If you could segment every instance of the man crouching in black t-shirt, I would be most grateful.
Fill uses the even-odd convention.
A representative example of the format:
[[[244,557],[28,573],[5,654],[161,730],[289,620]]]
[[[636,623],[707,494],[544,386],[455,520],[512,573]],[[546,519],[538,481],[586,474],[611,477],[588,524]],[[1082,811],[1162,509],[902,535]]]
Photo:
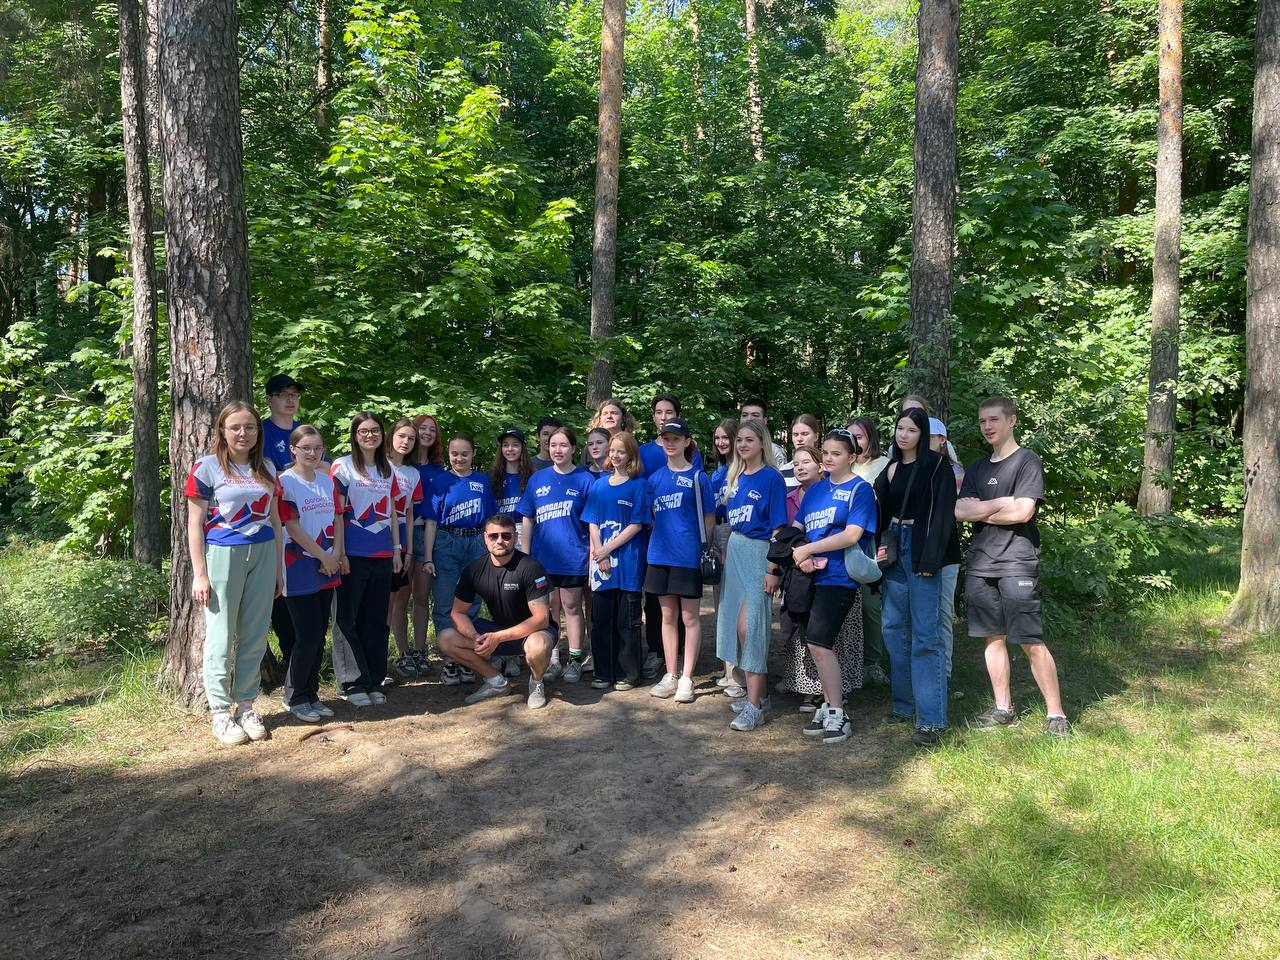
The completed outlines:
[[[966,589],[969,635],[986,639],[985,659],[994,694],[994,705],[969,723],[977,729],[992,729],[1017,723],[1018,715],[1011,699],[1009,642],[1023,647],[1047,708],[1046,733],[1060,737],[1069,736],[1070,728],[1062,709],[1055,661],[1043,640],[1038,574],[1041,540],[1034,520],[1045,491],[1043,464],[1034,452],[1020,447],[1012,434],[1017,421],[1013,401],[1006,397],[990,397],[979,406],[979,429],[993,452],[968,466],[956,506],[956,520],[975,523],[967,558]]]
[[[542,676],[549,662],[554,641],[549,626],[549,584],[545,571],[535,559],[515,549],[516,527],[511,517],[499,514],[487,519],[483,532],[488,555],[463,568],[456,590],[451,611],[452,628],[446,628],[436,640],[443,655],[479,674],[484,680],[479,689],[464,700],[469,704],[513,692],[513,685],[489,663],[490,656],[525,656],[531,671],[528,701],[529,708],[542,708],[547,704]],[[495,620],[471,619],[467,614],[478,594]]]

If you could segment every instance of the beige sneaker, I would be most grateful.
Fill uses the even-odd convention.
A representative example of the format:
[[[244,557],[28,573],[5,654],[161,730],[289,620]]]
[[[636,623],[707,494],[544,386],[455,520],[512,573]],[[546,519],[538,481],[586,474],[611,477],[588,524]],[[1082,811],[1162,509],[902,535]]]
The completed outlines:
[[[677,689],[674,698],[675,701],[681,703],[692,703],[695,699],[694,686],[692,678],[686,677],[681,677],[678,682]]]
[[[650,690],[650,696],[663,699],[670,698],[677,691],[679,684],[679,680],[673,673],[666,673],[659,682],[654,685]]]
[[[214,711],[212,719],[212,732],[216,739],[222,744],[231,746],[244,744],[248,742],[250,738],[246,732],[232,717],[229,711]]]
[[[268,734],[265,726],[257,716],[251,704],[242,704],[237,707],[235,714],[235,721],[250,739],[256,741],[266,740]]]

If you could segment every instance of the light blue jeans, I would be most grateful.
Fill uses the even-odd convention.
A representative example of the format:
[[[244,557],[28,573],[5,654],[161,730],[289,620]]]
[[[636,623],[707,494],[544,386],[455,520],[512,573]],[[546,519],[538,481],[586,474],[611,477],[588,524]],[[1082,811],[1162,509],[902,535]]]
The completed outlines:
[[[946,673],[949,680],[952,675],[955,595],[960,567],[959,563],[942,566],[936,575],[939,582],[939,623],[945,646]]]
[[[885,573],[883,588],[883,635],[890,662],[891,693],[894,713],[906,717],[914,717],[917,728],[939,730],[947,728],[947,690],[946,653],[939,621],[941,579],[939,575],[921,576],[912,571],[912,527],[893,524],[890,529],[899,532],[899,561]]]
[[[432,587],[432,621],[437,638],[444,629],[452,628],[451,612],[456,588],[463,568],[486,554],[482,535],[464,536],[438,528],[436,535],[432,556],[436,571]],[[479,614],[480,602],[478,598],[470,607],[469,615],[473,619]]]

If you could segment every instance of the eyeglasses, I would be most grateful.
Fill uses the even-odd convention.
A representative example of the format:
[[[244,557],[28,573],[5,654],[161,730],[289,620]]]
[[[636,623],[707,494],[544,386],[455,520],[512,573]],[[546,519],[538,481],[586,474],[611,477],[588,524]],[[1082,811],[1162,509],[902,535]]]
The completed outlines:
[[[501,531],[503,532],[486,533],[485,536],[487,540],[494,541],[510,541],[514,539],[514,533],[507,531]]]
[[[376,437],[382,434],[381,428],[376,428],[360,429],[356,430],[356,435],[361,437],[368,438]]]
[[[315,455],[319,455],[323,454],[325,448],[323,446],[305,445],[306,446],[300,445],[293,448],[301,453]]]

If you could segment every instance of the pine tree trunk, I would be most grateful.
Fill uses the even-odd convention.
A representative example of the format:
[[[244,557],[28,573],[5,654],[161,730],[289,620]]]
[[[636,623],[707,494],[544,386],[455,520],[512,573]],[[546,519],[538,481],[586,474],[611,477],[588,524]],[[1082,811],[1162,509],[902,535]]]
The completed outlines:
[[[108,178],[106,169],[95,169],[91,182],[88,198],[87,236],[88,240],[86,274],[89,281],[104,287],[114,278],[114,263],[113,259],[100,253],[100,241],[103,237],[105,222],[109,215]]]
[[[748,104],[749,135],[751,140],[753,157],[757,164],[764,161],[764,144],[762,106],[762,100],[760,88],[759,49],[757,37],[757,10],[755,0],[744,0],[744,14],[748,61]]]
[[[935,416],[945,421],[949,412],[950,323],[957,178],[956,143],[956,108],[958,57],[958,0],[921,0],[918,18],[918,45],[916,79],[912,246],[910,273],[909,367],[911,390],[926,397]]]
[[[1151,341],[1147,422],[1142,479],[1137,503],[1139,514],[1150,516],[1171,511],[1179,369],[1179,282],[1180,260],[1183,96],[1182,85],[1182,0],[1159,0],[1159,118],[1157,132],[1156,198],[1155,203]]]
[[[705,138],[705,130],[702,120],[702,115],[704,100],[701,65],[701,32],[697,4],[697,0],[689,0],[689,17],[692,39],[693,51],[692,74],[695,96],[694,110],[695,126],[695,141],[702,142]]]
[[[133,290],[132,366],[133,376],[132,476],[133,558],[140,563],[159,565],[163,556],[157,401],[157,314],[146,108],[146,91],[142,33],[137,0],[118,0],[121,107]]]
[[[1280,438],[1276,428],[1280,421],[1280,0],[1258,0],[1256,47],[1248,236],[1246,328],[1246,378],[1243,441],[1245,498],[1240,585],[1227,620],[1252,630],[1273,631],[1280,629]]]
[[[161,122],[165,148],[164,186],[172,419],[170,458],[172,480],[170,624],[159,683],[181,702],[193,707],[202,700],[203,610],[191,600],[191,564],[186,543],[186,502],[181,491],[193,461],[213,448],[213,422],[220,407],[232,399],[252,401],[252,360],[246,222],[243,194],[237,38],[238,25],[235,0],[161,0]]]
[[[591,296],[591,337],[601,341],[613,338],[615,313],[617,214],[626,0],[604,0],[602,23],[596,181],[592,257]],[[587,406],[595,406],[612,395],[612,361],[601,345],[591,369],[587,386]]]

